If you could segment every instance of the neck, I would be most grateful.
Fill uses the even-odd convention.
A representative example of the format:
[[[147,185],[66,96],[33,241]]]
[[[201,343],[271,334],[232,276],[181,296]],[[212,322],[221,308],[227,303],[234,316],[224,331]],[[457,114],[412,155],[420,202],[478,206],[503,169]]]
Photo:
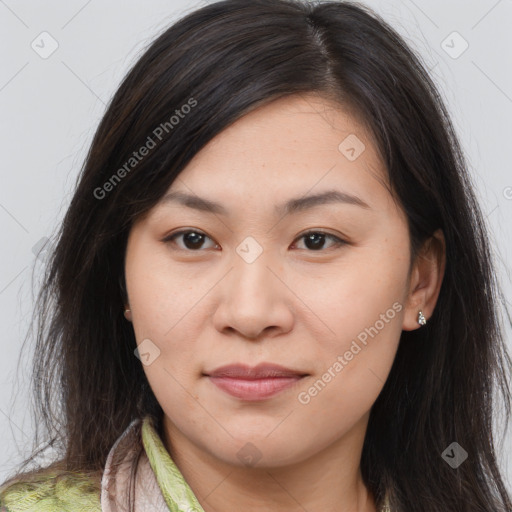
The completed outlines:
[[[368,418],[368,414],[348,433],[320,451],[292,464],[282,465],[278,464],[252,467],[227,462],[202,449],[186,438],[168,419],[164,418],[164,443],[170,455],[206,512],[224,512],[228,510],[242,510],[246,512],[258,512],[265,510],[276,512],[287,512],[291,510],[306,510],[310,512],[323,512],[327,510],[339,512],[377,512],[374,498],[364,483],[360,470],[360,459]]]

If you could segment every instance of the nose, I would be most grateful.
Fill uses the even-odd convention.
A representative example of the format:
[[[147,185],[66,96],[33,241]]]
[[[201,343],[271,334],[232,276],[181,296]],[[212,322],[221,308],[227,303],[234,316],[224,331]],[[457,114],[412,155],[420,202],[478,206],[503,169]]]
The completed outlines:
[[[264,337],[275,336],[290,331],[293,323],[293,314],[291,304],[293,293],[288,286],[281,267],[269,258],[264,251],[255,261],[249,263],[239,256],[235,255],[232,269],[219,284],[218,293],[218,304],[213,317],[215,328],[220,332],[236,331],[241,337],[253,340],[258,340]]]

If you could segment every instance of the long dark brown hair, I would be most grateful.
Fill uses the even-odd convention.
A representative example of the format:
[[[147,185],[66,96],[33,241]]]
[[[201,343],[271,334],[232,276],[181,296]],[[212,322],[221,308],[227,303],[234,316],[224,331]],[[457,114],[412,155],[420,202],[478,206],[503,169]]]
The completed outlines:
[[[420,246],[440,227],[446,239],[446,270],[435,311],[424,328],[403,332],[389,377],[372,408],[362,454],[361,468],[364,481],[379,503],[388,491],[392,512],[510,512],[512,504],[497,463],[492,427],[499,403],[494,393],[501,390],[507,425],[510,417],[510,358],[505,346],[499,306],[504,300],[496,276],[486,227],[457,137],[439,93],[420,59],[385,21],[362,5],[340,1],[311,2],[296,0],[225,0],[205,6],[181,18],[153,41],[126,76],[110,102],[93,139],[46,272],[34,320],[36,341],[33,376],[36,426],[43,431],[48,445],[60,446],[57,464],[67,471],[101,472],[111,446],[132,420],[149,414],[159,419],[163,413],[134,354],[136,343],[132,326],[122,316],[125,301],[124,258],[128,233],[133,223],[155,205],[198,150],[228,126],[257,107],[284,96],[314,92],[347,108],[371,131],[388,171],[390,189],[408,216],[412,262]],[[454,441],[468,452],[468,459],[455,469],[444,461],[441,453]],[[155,144],[146,156],[134,162],[132,153],[148,143],[149,136]]]

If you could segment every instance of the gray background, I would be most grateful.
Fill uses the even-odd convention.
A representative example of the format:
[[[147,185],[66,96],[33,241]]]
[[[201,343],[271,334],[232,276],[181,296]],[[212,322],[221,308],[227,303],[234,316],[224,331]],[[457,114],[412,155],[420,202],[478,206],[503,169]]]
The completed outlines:
[[[148,0],[143,2],[86,0],[31,2],[0,0],[0,36],[1,40],[0,91],[1,126],[0,197],[0,320],[2,328],[0,369],[0,483],[32,446],[33,432],[28,385],[31,350],[25,350],[18,366],[21,345],[27,330],[33,305],[33,289],[39,282],[42,259],[34,257],[34,247],[40,247],[59,225],[70,199],[75,180],[106,104],[121,80],[148,42],[178,17],[207,2]],[[373,8],[395,27],[423,57],[445,99],[469,161],[470,169],[491,233],[500,278],[510,307],[512,288],[509,270],[512,252],[512,179],[510,150],[512,145],[512,79],[510,55],[512,48],[512,0],[446,1],[393,0],[384,2],[369,0],[364,3]],[[504,438],[499,432],[498,455],[512,491],[512,446],[510,430]],[[44,55],[53,44],[59,46],[50,56]],[[508,326],[506,331],[509,348],[512,336]]]

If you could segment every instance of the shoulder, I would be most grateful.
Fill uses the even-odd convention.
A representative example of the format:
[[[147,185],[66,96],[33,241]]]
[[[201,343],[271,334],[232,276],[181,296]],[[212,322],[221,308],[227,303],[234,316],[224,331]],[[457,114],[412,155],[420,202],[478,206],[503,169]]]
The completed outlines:
[[[43,471],[30,476],[8,481],[0,487],[0,512],[101,512],[100,491],[101,487],[99,477],[86,473],[77,473],[61,471]]]

